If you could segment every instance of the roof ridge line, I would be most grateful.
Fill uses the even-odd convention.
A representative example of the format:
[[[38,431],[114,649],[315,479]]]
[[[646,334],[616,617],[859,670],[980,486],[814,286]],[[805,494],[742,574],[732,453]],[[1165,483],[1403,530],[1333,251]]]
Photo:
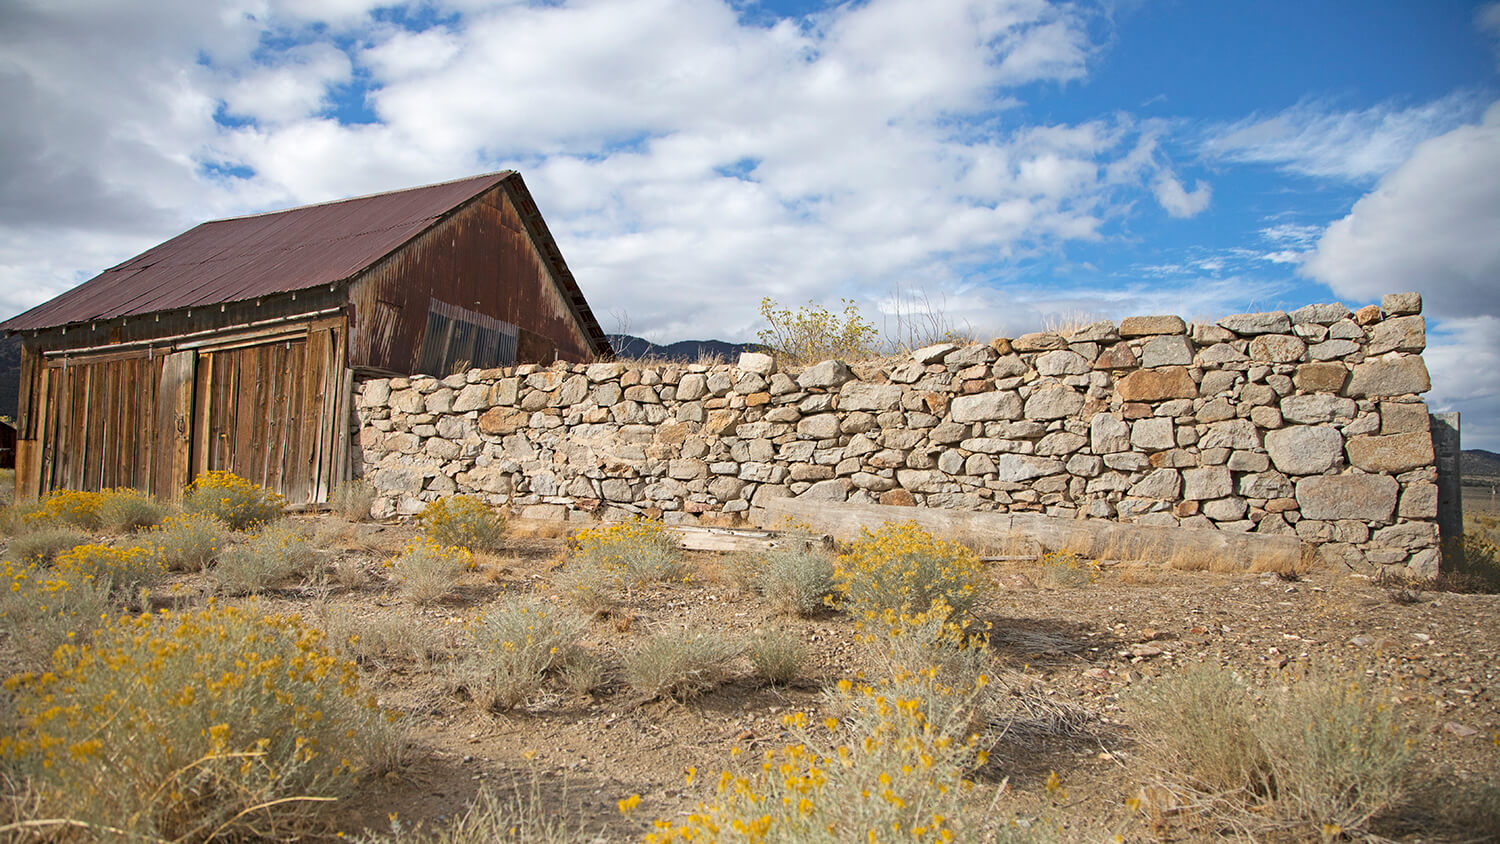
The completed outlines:
[[[301,204],[277,210],[252,213],[202,221],[199,226],[222,222],[230,222],[280,214],[289,212],[371,199],[391,195],[428,189],[470,181],[475,181],[493,177],[507,178],[517,172],[511,168],[487,173],[479,174],[411,187],[388,190],[320,202]]]

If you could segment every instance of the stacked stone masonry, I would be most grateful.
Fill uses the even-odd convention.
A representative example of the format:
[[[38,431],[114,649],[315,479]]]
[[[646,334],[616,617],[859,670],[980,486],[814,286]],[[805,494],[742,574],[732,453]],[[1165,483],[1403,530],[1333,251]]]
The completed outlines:
[[[1420,295],[1398,293],[1353,313],[1339,303],[1226,317],[1213,324],[1188,324],[1176,316],[1136,317],[973,345],[938,344],[895,358],[853,365],[828,360],[795,373],[779,371],[771,356],[745,353],[735,365],[607,363],[523,366],[448,376],[368,380],[359,389],[358,469],[381,493],[376,515],[412,514],[442,495],[466,493],[534,515],[646,513],[676,521],[718,523],[746,518],[769,499],[783,497],[981,510],[1044,512],[1052,516],[1292,535],[1319,546],[1324,557],[1360,568],[1405,567],[1416,573],[1435,573],[1438,561],[1436,469],[1424,394],[1429,388]]]

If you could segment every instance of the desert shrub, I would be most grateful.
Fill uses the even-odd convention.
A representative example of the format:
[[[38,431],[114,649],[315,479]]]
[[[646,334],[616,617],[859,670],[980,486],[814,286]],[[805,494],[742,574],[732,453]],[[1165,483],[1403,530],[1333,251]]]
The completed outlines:
[[[92,578],[68,576],[32,563],[23,565],[5,561],[0,567],[0,629],[6,633],[9,647],[27,667],[42,668],[47,664],[54,650],[64,644],[83,644],[101,619],[113,613],[108,583],[96,583]]]
[[[585,833],[582,821],[571,821],[559,816],[554,797],[544,794],[535,775],[529,785],[504,799],[488,788],[482,789],[466,810],[445,827],[433,830],[416,827],[408,828],[397,819],[392,821],[392,828],[388,833],[360,836],[353,839],[360,844],[491,844],[495,842],[519,842],[523,844],[592,844],[605,839],[598,833]]]
[[[667,697],[685,700],[702,695],[723,683],[729,672],[728,662],[740,652],[741,648],[716,632],[667,629],[650,635],[624,656],[623,665],[626,682],[634,689],[652,699]]]
[[[230,533],[227,527],[213,515],[200,513],[184,513],[170,517],[144,534],[142,541],[152,549],[164,568],[170,571],[193,571],[205,569],[228,546]]]
[[[502,514],[473,496],[455,495],[429,502],[417,519],[424,533],[441,545],[462,547],[478,551],[499,550],[503,544],[506,521]]]
[[[598,654],[582,647],[574,646],[563,653],[561,663],[557,670],[558,679],[562,686],[571,693],[581,695],[591,693],[603,685],[606,677],[605,662]]]
[[[900,613],[919,613],[927,611],[939,597],[953,610],[962,613],[971,608],[979,596],[978,586],[982,574],[980,561],[972,551],[958,543],[940,540],[911,521],[886,524],[874,533],[867,531],[836,560],[834,577],[841,603],[859,617],[891,610]]]
[[[100,527],[99,509],[102,497],[99,492],[55,491],[33,507],[27,507],[21,519],[23,532],[49,527],[68,526],[86,531],[97,531]]]
[[[347,521],[356,522],[368,519],[371,514],[371,508],[378,496],[374,486],[364,479],[355,479],[338,484],[332,491],[329,502],[331,509]]]
[[[256,594],[270,588],[276,588],[307,575],[317,560],[318,553],[303,526],[284,521],[272,521],[261,525],[219,554],[212,575],[222,591],[232,595]]]
[[[63,525],[54,525],[39,528],[12,536],[8,541],[6,555],[12,559],[24,563],[36,563],[48,565],[62,552],[87,542],[89,538],[74,527]]]
[[[761,767],[749,776],[721,773],[714,796],[681,819],[659,820],[645,840],[653,844],[693,841],[789,842],[827,844],[849,841],[917,842],[981,839],[967,828],[963,801],[972,787],[965,773],[986,759],[976,737],[966,732],[966,719],[953,722],[929,719],[923,698],[906,695],[884,684],[856,685],[844,680],[828,695],[827,708],[842,715],[814,723],[801,711],[782,718],[792,740],[779,750],[766,751]],[[927,691],[965,698],[971,690],[933,688]],[[945,710],[963,712],[963,705],[952,705]]]
[[[159,525],[172,511],[172,507],[139,490],[124,488],[115,488],[99,493],[98,516],[101,528],[109,533],[127,533]]]
[[[122,837],[193,841],[223,838],[291,838],[308,829],[321,801],[348,792],[359,770],[380,762],[393,742],[372,697],[360,691],[354,667],[331,656],[318,633],[294,618],[267,616],[245,607],[213,606],[196,613],[125,616],[98,630],[91,645],[60,648],[50,673],[24,676],[13,683],[20,731],[0,739],[0,752],[38,782],[47,814],[124,832]]]
[[[454,591],[463,572],[474,567],[473,557],[469,549],[459,546],[445,546],[428,538],[417,538],[407,545],[403,552],[389,563],[393,578],[404,597],[419,605],[430,604],[442,599]]]
[[[448,650],[441,636],[412,618],[398,614],[357,615],[348,607],[319,602],[314,604],[312,618],[324,634],[329,646],[341,657],[363,665],[375,665],[395,663],[409,663],[420,669],[427,669]]]
[[[240,531],[281,518],[285,511],[285,499],[280,495],[228,471],[211,471],[196,478],[185,490],[182,505],[185,511],[191,513],[205,513],[216,517],[232,530]]]
[[[552,574],[552,585],[574,606],[590,614],[597,615],[609,613],[618,607],[623,593],[622,578],[618,572],[571,559],[566,565]]]
[[[1145,731],[1161,783],[1170,790],[1188,793],[1211,808],[1209,820],[1241,832],[1269,826],[1298,829],[1310,836],[1357,832],[1401,797],[1411,754],[1390,707],[1339,670],[1317,665],[1282,688],[1268,690],[1259,701],[1245,682],[1222,667],[1205,665],[1155,682],[1142,691],[1134,707]]]
[[[810,616],[825,606],[825,600],[834,590],[834,562],[828,554],[815,549],[792,548],[774,550],[765,556],[763,564],[754,574],[752,583],[757,593],[763,596],[777,611],[800,616]]]
[[[555,671],[574,647],[587,622],[584,618],[535,597],[506,595],[479,617],[473,631],[475,649],[469,660],[468,671],[471,695],[489,710],[504,711],[523,704],[544,686],[547,673]]]
[[[1098,574],[1098,566],[1091,561],[1081,559],[1074,553],[1062,551],[1053,551],[1042,554],[1040,561],[1039,581],[1043,585],[1068,588],[1083,587],[1096,581]]]
[[[679,541],[665,525],[658,521],[637,518],[581,531],[575,535],[568,564],[600,572],[616,579],[625,587],[682,578],[687,572]]]
[[[805,657],[805,649],[797,637],[783,630],[775,629],[760,632],[751,639],[746,648],[746,655],[756,675],[773,685],[784,685],[797,675]]]
[[[768,326],[758,332],[759,342],[772,353],[792,365],[810,364],[829,359],[858,360],[875,356],[879,347],[879,334],[874,325],[865,319],[854,302],[844,299],[842,316],[811,302],[795,311],[782,307],[770,298],[762,298],[760,314]]]
[[[161,580],[165,570],[148,549],[136,547],[116,547],[99,544],[87,544],[59,553],[52,567],[58,575],[70,581],[90,581],[117,594],[133,594],[138,587],[151,587]]]

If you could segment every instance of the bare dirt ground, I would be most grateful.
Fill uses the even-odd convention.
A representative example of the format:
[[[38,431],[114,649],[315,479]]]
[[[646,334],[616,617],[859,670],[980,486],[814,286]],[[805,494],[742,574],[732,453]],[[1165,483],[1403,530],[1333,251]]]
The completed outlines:
[[[412,742],[406,761],[342,808],[336,820],[343,831],[386,830],[391,823],[441,825],[467,807],[481,789],[537,794],[547,811],[604,840],[633,840],[649,829],[651,818],[675,818],[709,796],[715,772],[740,766],[783,741],[779,718],[791,710],[815,711],[822,689],[866,665],[851,620],[831,611],[809,620],[777,616],[737,586],[718,555],[695,554],[692,580],[634,591],[620,611],[593,621],[585,644],[609,665],[603,686],[590,694],[552,693],[504,716],[481,711],[462,695],[452,677],[465,622],[505,590],[550,594],[549,575],[565,548],[558,524],[514,524],[507,552],[485,558],[456,595],[438,606],[418,609],[400,599],[381,566],[415,534],[411,525],[349,524],[327,515],[312,520],[340,576],[257,598],[265,608],[372,635],[379,630],[396,644],[362,662],[362,671],[383,705],[407,716]],[[1185,572],[1145,565],[1105,567],[1093,583],[1070,588],[1039,588],[1035,563],[994,564],[979,614],[990,623],[996,672],[1019,703],[1045,717],[1017,719],[978,777],[997,814],[1067,826],[1064,840],[1185,840],[1182,827],[1152,825],[1126,805],[1147,778],[1121,699],[1140,683],[1200,661],[1231,666],[1256,685],[1271,686],[1308,665],[1338,665],[1358,673],[1401,714],[1417,758],[1407,803],[1374,826],[1380,837],[1408,841],[1493,841],[1500,818],[1477,805],[1500,785],[1500,596],[1439,593],[1399,594],[1347,571],[1313,571],[1291,581],[1274,575]],[[690,703],[643,700],[618,678],[619,655],[652,630],[673,625],[717,630],[736,638],[770,626],[793,631],[808,648],[801,675],[786,688],[766,687],[743,665],[732,682]],[[180,576],[158,591],[159,602],[198,603],[212,586],[203,575]],[[640,807],[627,817],[616,802],[640,794]],[[683,774],[694,768],[701,776],[689,787]],[[1043,786],[1055,771],[1063,788]]]

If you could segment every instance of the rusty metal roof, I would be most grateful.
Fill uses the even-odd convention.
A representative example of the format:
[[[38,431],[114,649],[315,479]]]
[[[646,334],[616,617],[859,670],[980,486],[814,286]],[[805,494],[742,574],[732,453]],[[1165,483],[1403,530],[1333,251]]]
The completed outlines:
[[[346,281],[397,249],[473,198],[505,181],[532,212],[542,247],[585,327],[608,349],[608,345],[521,179],[515,171],[503,171],[439,184],[249,216],[206,222],[151,249],[54,298],[0,324],[0,330],[21,331],[245,300]]]

